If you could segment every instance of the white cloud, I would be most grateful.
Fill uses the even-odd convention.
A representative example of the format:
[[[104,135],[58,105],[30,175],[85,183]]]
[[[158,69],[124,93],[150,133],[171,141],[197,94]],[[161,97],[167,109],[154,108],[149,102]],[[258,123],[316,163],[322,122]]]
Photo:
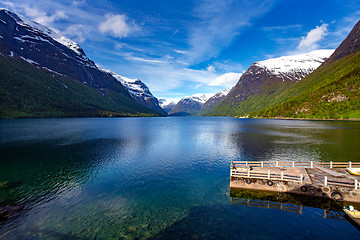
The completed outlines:
[[[162,60],[150,59],[138,57],[127,57],[128,60],[132,60],[137,61],[151,63],[163,63],[164,61]]]
[[[128,22],[127,24],[127,19],[126,15],[122,14],[114,14],[116,15],[111,14],[107,14],[106,16],[105,14],[105,21],[101,22],[99,26],[99,30],[104,33],[109,33],[115,37],[119,37],[119,38],[123,37],[127,37],[131,32],[138,29],[136,25],[132,24],[132,27]]]
[[[297,48],[300,51],[307,52],[315,50],[319,48],[319,42],[327,35],[328,31],[328,27],[329,25],[325,23],[324,22],[321,26],[317,26],[316,28],[311,30],[307,35],[306,37],[302,37],[302,39],[300,43]]]
[[[88,26],[85,26],[81,24],[72,24],[74,25],[69,25],[65,30],[65,31],[60,32],[64,35],[69,37],[73,40],[79,43],[81,43],[85,41],[87,36],[90,32],[90,30]]]
[[[35,21],[46,26],[52,26],[53,22],[58,20],[67,19],[68,17],[65,13],[64,11],[59,10],[57,11],[53,14],[47,14],[47,13],[36,8],[32,6],[24,5],[23,8],[25,15],[29,17]]]
[[[215,72],[215,67],[212,65],[210,65],[206,68],[208,72]]]
[[[294,24],[292,25],[275,26],[271,26],[263,27],[264,31],[271,32],[282,32],[297,31],[299,30],[304,26],[300,24]]]
[[[341,42],[345,39],[360,18],[360,10],[356,11],[355,11],[349,15],[340,20],[335,22],[336,23],[336,27],[334,31],[329,33],[329,37],[328,35],[329,40],[327,44],[327,47],[334,48],[338,47]]]
[[[224,60],[226,61],[217,61],[212,64],[218,71],[219,72],[223,73],[230,72],[240,72],[244,71],[244,67],[240,64],[236,62],[233,62],[229,60]]]
[[[187,51],[178,50],[174,50],[176,53],[185,54],[186,52]]]
[[[86,2],[85,0],[80,0],[82,1],[73,1],[71,5],[74,7],[77,7],[82,6],[87,3]]]
[[[237,73],[229,72],[231,73],[226,73],[218,77],[211,81],[208,85],[211,86],[221,86],[230,87],[237,83],[237,82],[240,78],[242,75],[242,73]]]
[[[16,5],[12,2],[6,1],[0,1],[0,3],[4,5],[6,7],[10,9],[15,8]]]
[[[169,91],[173,91],[180,88],[192,88],[196,87],[201,90],[205,85],[207,86],[209,79],[213,79],[217,76],[212,72],[205,70],[196,70],[184,67],[184,65],[172,61],[168,61],[164,59],[160,59],[151,61],[156,61],[158,62],[142,61],[142,65],[135,61],[127,62],[126,67],[119,63],[113,66],[107,66],[107,68],[120,73],[131,78],[140,78],[152,90],[153,94],[162,95]],[[142,58],[135,57],[136,61]]]

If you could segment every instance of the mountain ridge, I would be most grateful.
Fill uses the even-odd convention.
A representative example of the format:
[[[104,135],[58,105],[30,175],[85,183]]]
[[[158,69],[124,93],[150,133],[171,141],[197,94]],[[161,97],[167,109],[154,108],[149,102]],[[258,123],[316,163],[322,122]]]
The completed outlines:
[[[153,96],[146,84],[144,83],[139,79],[132,79],[122,76],[119,75],[109,70],[105,70],[103,69],[101,70],[111,75],[121,83],[128,91],[130,95],[134,99],[139,103],[163,115],[167,115],[167,113],[160,107],[159,102],[157,98]]]
[[[281,97],[286,100],[281,103],[263,110],[250,113],[250,117],[277,118],[297,118],[320,119],[360,119],[360,45],[358,39],[360,39],[360,20],[335,51],[332,56],[310,75],[305,78],[295,85],[284,91]]]
[[[199,115],[205,115],[209,114],[216,109],[216,107],[220,105],[221,103],[226,97],[229,93],[233,87],[231,87],[229,88],[217,93],[213,96],[208,99],[203,105],[199,113]]]
[[[271,59],[253,63],[245,73],[241,77],[238,82],[223,101],[220,104],[210,115],[227,115],[234,116],[247,114],[252,111],[264,109],[270,105],[276,104],[278,100],[277,97],[280,93],[309,74],[315,69],[324,61],[329,58],[333,50],[319,50],[308,53],[299,55],[287,56]]]
[[[168,114],[171,115],[178,115],[182,116],[191,115],[197,115],[200,111],[203,105],[208,99],[214,95],[215,94],[210,93],[208,94],[196,94],[182,98],[171,110]]]
[[[79,45],[72,41],[57,34],[52,30],[44,26],[29,20],[25,20],[15,13],[1,8],[0,13],[0,55],[3,66],[0,80],[3,86],[2,93],[7,91],[12,94],[3,94],[1,104],[1,116],[23,117],[40,116],[50,117],[76,116],[70,109],[55,102],[49,103],[40,98],[48,96],[46,91],[56,94],[58,99],[63,97],[73,101],[64,95],[59,95],[64,85],[52,85],[57,89],[57,93],[48,88],[48,83],[44,81],[50,76],[60,82],[67,82],[65,86],[70,85],[69,81],[79,81],[81,85],[75,83],[71,85],[76,87],[77,91],[69,91],[78,103],[73,102],[76,110],[82,116],[87,116],[85,112],[91,112],[90,116],[106,116],[105,112],[112,116],[160,115],[152,110],[141,105],[133,99],[123,85],[110,75],[99,70],[94,62],[88,58]],[[19,93],[25,85],[32,83],[24,83],[23,79],[31,81],[39,88],[44,88],[36,97],[30,91],[38,91],[32,87],[28,88],[30,99]],[[27,72],[16,70],[16,81],[9,81],[14,76],[8,73],[23,65],[23,61],[34,68],[25,67]],[[84,97],[104,98],[97,103]],[[41,84],[35,75],[40,75],[44,78]],[[85,95],[81,98],[76,95],[80,92]],[[51,104],[55,110],[49,109]],[[56,40],[50,36],[57,36]],[[27,75],[33,77],[27,79]],[[78,88],[83,85],[83,89]]]

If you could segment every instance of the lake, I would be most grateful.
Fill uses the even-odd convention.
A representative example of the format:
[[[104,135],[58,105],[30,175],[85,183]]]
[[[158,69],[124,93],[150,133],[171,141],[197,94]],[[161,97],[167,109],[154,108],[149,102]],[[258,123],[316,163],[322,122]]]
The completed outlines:
[[[0,206],[11,205],[21,205],[25,208],[18,216],[0,223],[0,239],[287,239],[360,239],[360,231],[344,219],[340,207],[327,202],[286,203],[296,211],[288,211],[278,208],[259,207],[265,204],[279,204],[280,200],[257,198],[255,194],[244,194],[239,197],[229,196],[230,164],[232,160],[287,161],[360,161],[360,122],[342,121],[318,121],[239,119],[222,117],[167,117],[163,118],[117,118],[0,120],[0,186],[6,182],[13,184],[6,188],[0,188]],[[249,201],[257,203],[249,207]]]

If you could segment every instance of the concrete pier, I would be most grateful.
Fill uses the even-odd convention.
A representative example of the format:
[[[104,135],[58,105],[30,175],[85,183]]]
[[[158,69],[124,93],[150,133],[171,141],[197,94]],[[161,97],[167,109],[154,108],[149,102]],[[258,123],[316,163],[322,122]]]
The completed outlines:
[[[230,188],[239,189],[246,189],[266,191],[290,193],[319,197],[328,199],[330,198],[336,201],[356,202],[360,204],[360,176],[348,174],[346,170],[347,167],[360,167],[360,163],[318,162],[261,162],[255,161],[251,162],[245,161],[234,161],[231,163],[230,184]]]

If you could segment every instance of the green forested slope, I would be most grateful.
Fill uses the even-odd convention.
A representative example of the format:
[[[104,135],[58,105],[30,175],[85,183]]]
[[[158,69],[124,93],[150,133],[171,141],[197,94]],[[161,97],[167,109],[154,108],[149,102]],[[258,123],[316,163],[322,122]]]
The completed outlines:
[[[264,84],[260,93],[256,95],[249,96],[245,101],[238,103],[234,102],[230,99],[226,99],[212,112],[207,115],[212,116],[239,116],[246,115],[250,112],[256,111],[258,110],[262,110],[280,103],[284,101],[283,98],[279,97],[280,94],[294,84],[293,82],[287,82],[277,81],[272,83]]]
[[[360,52],[344,57],[337,61],[327,62],[321,66],[311,74],[296,84],[290,87],[279,96],[284,102],[273,107],[269,107],[264,110],[250,113],[250,117],[276,117],[322,119],[339,119],[360,118]]]
[[[20,59],[10,57],[6,55],[0,55],[0,118],[18,118],[41,117],[90,117],[113,116],[160,116],[157,113],[116,92],[109,90],[105,90],[101,92],[92,87],[86,85],[79,81],[69,77],[63,76],[40,69]]]

